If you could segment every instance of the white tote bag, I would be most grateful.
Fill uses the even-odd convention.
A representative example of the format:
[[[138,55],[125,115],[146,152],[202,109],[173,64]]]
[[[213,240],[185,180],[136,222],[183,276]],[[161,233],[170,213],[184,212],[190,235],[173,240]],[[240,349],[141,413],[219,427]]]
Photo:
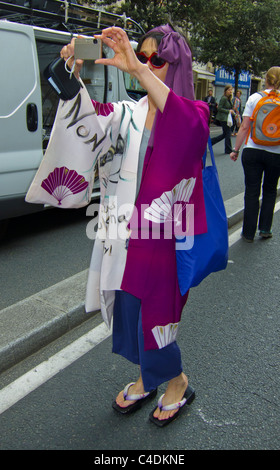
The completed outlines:
[[[47,204],[61,208],[77,208],[85,206],[90,202],[94,178],[94,169],[96,161],[96,153],[92,149],[94,141],[96,143],[97,136],[93,134],[91,120],[95,110],[90,98],[84,86],[77,96],[72,101],[60,101],[47,150],[31,185],[27,193],[25,200],[30,203]]]
[[[233,122],[232,115],[229,111],[227,121],[227,126],[231,127],[233,126]]]

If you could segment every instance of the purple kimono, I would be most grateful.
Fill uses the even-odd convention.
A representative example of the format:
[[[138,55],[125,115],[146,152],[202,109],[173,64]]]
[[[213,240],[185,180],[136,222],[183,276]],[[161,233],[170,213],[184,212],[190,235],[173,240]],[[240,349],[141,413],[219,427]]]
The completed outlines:
[[[199,101],[193,101],[176,96],[171,90],[163,114],[159,113],[155,128],[153,148],[148,147],[145,158],[141,184],[136,204],[137,213],[141,214],[141,205],[148,205],[165,191],[172,188],[182,179],[196,178],[196,183],[192,194],[189,203],[194,205],[194,234],[206,233],[207,229],[202,182],[202,157],[206,148],[209,131],[208,121],[209,113],[208,106]],[[181,313],[189,293],[182,297],[179,290],[176,267],[175,238],[169,239],[164,238],[158,239],[148,238],[143,240],[140,218],[134,229],[133,216],[130,225],[132,235],[129,243],[126,264],[122,282],[121,289],[132,294],[141,300],[142,318],[145,345],[145,349],[158,349],[160,339],[156,342],[155,335],[162,335],[163,346],[172,342],[172,336],[176,337],[175,330],[181,317]],[[133,230],[138,230],[138,236],[133,236]],[[168,338],[163,339],[167,334]]]

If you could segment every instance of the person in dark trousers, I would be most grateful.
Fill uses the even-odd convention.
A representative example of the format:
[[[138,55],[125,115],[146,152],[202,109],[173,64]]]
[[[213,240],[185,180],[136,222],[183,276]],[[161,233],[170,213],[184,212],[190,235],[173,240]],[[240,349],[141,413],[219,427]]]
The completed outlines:
[[[213,95],[213,90],[211,89],[208,90],[208,95],[205,97],[203,101],[207,102],[209,107],[210,113],[210,122],[211,122],[216,113],[216,100],[214,96]]]
[[[232,100],[232,94],[233,90],[231,85],[226,85],[224,89],[224,94],[219,102],[217,115],[216,118],[220,123],[222,127],[222,134],[211,139],[212,146],[221,141],[225,138],[225,154],[229,154],[232,152],[231,137],[231,130],[232,124],[228,126],[228,117],[230,113],[233,117],[234,115]]]
[[[243,222],[242,237],[245,241],[253,243],[258,223],[259,234],[262,239],[272,238],[272,229],[273,216],[277,192],[278,180],[280,176],[280,145],[272,146],[259,145],[255,143],[249,134],[249,136],[242,153],[242,162],[245,178],[244,218]],[[262,97],[259,93],[255,93],[249,97],[244,110],[242,123],[236,138],[235,147],[229,157],[234,161],[237,160],[239,151],[241,146],[249,132],[251,124],[250,118],[258,102]],[[266,74],[266,92],[273,91],[280,94],[280,67],[271,67]],[[261,210],[259,210],[259,199],[262,181],[262,199]]]

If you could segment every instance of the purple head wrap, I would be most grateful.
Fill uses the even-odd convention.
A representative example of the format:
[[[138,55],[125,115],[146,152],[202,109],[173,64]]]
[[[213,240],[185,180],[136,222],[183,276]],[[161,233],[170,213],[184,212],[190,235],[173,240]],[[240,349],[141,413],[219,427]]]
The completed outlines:
[[[190,48],[184,39],[179,33],[175,32],[171,26],[167,24],[167,25],[156,27],[149,32],[154,32],[163,33],[164,35],[161,40],[158,50],[158,55],[169,63],[169,66],[166,77],[165,84],[175,92],[178,96],[182,96],[189,99],[194,100],[194,91],[192,65],[192,56]]]

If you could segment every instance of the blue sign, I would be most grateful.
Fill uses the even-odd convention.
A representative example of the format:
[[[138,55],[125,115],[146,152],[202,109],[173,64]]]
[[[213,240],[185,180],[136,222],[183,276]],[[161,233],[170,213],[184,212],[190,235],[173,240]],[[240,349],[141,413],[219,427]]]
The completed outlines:
[[[220,68],[215,70],[215,85],[221,85],[225,86],[225,85],[229,84],[233,86],[235,85],[235,73],[233,72],[227,72],[224,68]],[[250,88],[251,82],[251,75],[247,72],[243,72],[239,74],[238,83],[238,88]]]

